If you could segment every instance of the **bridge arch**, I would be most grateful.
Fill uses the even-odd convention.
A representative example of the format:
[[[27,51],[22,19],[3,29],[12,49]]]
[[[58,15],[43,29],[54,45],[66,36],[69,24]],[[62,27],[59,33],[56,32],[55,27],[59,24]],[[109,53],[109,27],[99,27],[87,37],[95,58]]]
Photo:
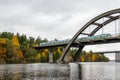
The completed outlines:
[[[97,32],[106,25],[118,19],[120,19],[120,8],[118,9],[112,10],[99,15],[96,17],[92,19],[87,23],[75,34],[66,47],[62,55],[59,60],[60,61],[64,61],[65,56],[67,55],[68,51],[69,50],[71,46],[75,41],[78,37],[79,36],[84,34],[85,35],[91,36],[95,35],[96,31]],[[74,60],[77,60],[77,58],[84,47],[84,46],[79,45],[79,48],[74,57]],[[91,26],[89,25],[94,25],[97,27],[89,33],[90,34],[84,33],[87,28]],[[107,18],[109,18],[101,23],[96,22],[101,19],[104,18],[102,19]],[[119,14],[114,16],[113,15],[113,14]]]

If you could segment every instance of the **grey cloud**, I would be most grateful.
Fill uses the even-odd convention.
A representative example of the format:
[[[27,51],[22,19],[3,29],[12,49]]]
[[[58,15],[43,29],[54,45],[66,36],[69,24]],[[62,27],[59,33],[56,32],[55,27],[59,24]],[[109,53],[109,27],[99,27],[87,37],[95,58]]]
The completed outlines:
[[[111,0],[91,0],[93,1],[85,0],[0,0],[0,24],[3,25],[5,24],[6,25],[11,27],[11,29],[15,30],[14,32],[26,33],[29,34],[34,33],[33,37],[34,36],[40,36],[38,35],[40,34],[44,34],[44,37],[46,37],[49,39],[55,38],[59,38],[59,35],[61,35],[60,39],[68,38],[64,36],[72,37],[82,26],[83,25],[92,18],[92,16],[94,17],[99,14],[108,10],[120,7],[119,4],[120,1],[118,0],[115,1]],[[8,28],[3,28],[6,30],[8,30]],[[51,35],[54,37],[50,37]],[[25,32],[23,31],[24,29],[25,31]],[[5,27],[7,26],[3,26]],[[3,29],[2,27],[1,29]],[[40,33],[38,34],[36,33]],[[49,37],[47,37],[48,35]],[[106,3],[108,4],[105,4]]]
[[[35,36],[33,37],[41,36],[41,38],[46,38],[50,40],[54,40],[56,38],[60,40],[62,39],[71,38],[81,27],[91,19],[98,15],[102,13],[113,9],[120,8],[120,0],[79,0],[0,0],[0,31],[9,31],[17,33],[18,32],[21,34],[25,34],[28,36]],[[106,46],[106,48],[103,48],[103,46],[92,46],[94,47],[90,47],[84,48],[87,50],[92,49],[96,50],[103,49],[103,50],[110,49],[110,50],[112,49],[108,47],[110,46]],[[116,47],[116,49],[119,49],[119,44],[117,46],[115,45],[111,45]],[[111,29],[113,29],[112,27]]]

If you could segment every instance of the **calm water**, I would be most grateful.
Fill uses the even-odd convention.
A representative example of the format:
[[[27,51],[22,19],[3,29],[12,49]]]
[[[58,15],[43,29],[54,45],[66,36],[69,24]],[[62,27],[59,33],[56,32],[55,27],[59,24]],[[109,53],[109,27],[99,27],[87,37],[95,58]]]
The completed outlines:
[[[120,63],[110,62],[104,63],[106,62],[99,62],[101,63],[97,62],[99,63],[96,62],[94,63],[79,63],[81,64],[80,67],[81,68],[80,72],[80,76],[81,80],[120,80]]]
[[[69,65],[65,64],[56,64],[39,63],[35,64],[0,64],[0,80],[70,80],[71,75],[70,70],[71,72],[70,68],[77,68],[75,67],[70,67]],[[103,62],[87,63],[88,62],[84,63],[79,63],[79,74],[79,79],[75,79],[78,80],[120,80],[120,63],[110,62],[107,63]],[[72,71],[73,73],[71,74],[75,74],[78,73],[78,72],[75,71],[77,70],[71,69],[74,71]],[[75,80],[74,78],[73,80]]]

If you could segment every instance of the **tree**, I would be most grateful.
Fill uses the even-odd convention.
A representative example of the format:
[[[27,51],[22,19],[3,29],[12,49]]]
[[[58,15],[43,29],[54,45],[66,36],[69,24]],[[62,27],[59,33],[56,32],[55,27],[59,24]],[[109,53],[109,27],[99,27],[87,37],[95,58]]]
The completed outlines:
[[[20,45],[19,42],[17,35],[14,35],[12,39],[13,52],[14,55],[12,57],[12,61],[15,62],[19,62],[20,61],[19,58]]]
[[[54,50],[53,59],[55,63],[58,59],[59,59],[62,54],[62,49],[59,47],[55,48]]]
[[[7,51],[6,47],[5,47],[7,43],[7,39],[5,38],[0,38],[0,63],[6,63],[6,57]]]
[[[48,49],[44,49],[42,53],[42,56],[41,56],[44,62],[48,62],[49,53]]]
[[[36,57],[38,63],[39,61],[40,63],[41,55],[39,52]]]
[[[34,46],[34,40],[36,40],[32,37],[29,37],[29,43],[30,45],[29,46],[30,48]]]
[[[27,47],[29,41],[27,39],[26,35],[22,34],[21,36],[18,36],[19,42],[20,44],[26,46]],[[19,35],[19,34],[18,33],[18,35]]]
[[[35,46],[39,46],[40,42],[41,42],[41,39],[39,35],[35,41]]]
[[[12,38],[14,34],[15,33],[7,32],[3,32],[0,34],[0,38],[5,38],[12,39]]]
[[[17,48],[21,48],[20,47],[19,41],[17,36],[15,36],[17,35],[13,36],[12,41],[13,46]]]

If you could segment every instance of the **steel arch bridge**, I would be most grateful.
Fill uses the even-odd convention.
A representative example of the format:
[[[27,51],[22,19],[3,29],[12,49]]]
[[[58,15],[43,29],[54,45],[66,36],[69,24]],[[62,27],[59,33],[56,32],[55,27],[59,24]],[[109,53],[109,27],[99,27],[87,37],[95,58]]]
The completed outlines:
[[[118,9],[112,10],[104,13],[100,15],[99,15],[96,17],[92,19],[87,23],[75,34],[66,47],[62,55],[59,60],[59,62],[63,62],[65,58],[65,57],[68,53],[68,52],[72,45],[79,36],[82,35],[93,36],[101,29],[106,25],[116,20],[120,19],[120,8]],[[85,46],[86,45],[83,45],[79,44],[79,48],[76,53],[74,57],[74,61],[76,61],[78,58],[80,54]],[[95,29],[94,29],[90,32],[89,33],[85,33],[85,30],[91,26],[92,25],[96,26]],[[103,19],[103,22],[99,23],[98,21],[100,20]],[[106,20],[104,20],[104,18],[109,18]],[[114,15],[115,14],[117,15]]]

